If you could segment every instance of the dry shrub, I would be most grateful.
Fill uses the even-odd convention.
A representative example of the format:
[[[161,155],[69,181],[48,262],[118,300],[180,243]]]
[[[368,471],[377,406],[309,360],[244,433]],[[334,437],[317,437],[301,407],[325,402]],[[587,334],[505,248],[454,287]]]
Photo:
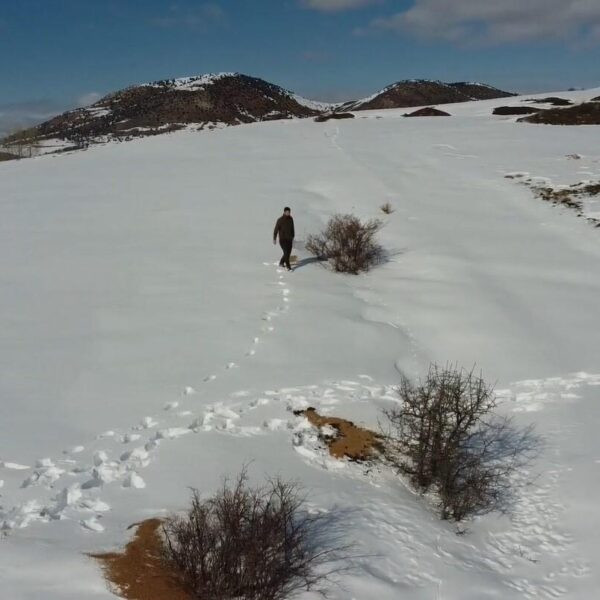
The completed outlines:
[[[321,259],[326,259],[330,261],[335,271],[354,274],[368,270],[382,261],[384,257],[384,251],[381,245],[377,243],[375,236],[383,225],[380,220],[375,219],[364,222],[352,214],[334,215],[329,221],[324,231],[316,235],[309,235],[306,244],[306,249],[312,254]]]
[[[389,215],[393,213],[394,211],[393,207],[390,202],[387,202],[380,206],[380,209],[384,214]]]
[[[185,515],[170,517],[164,525],[165,545],[165,558],[182,575],[182,579],[195,597],[201,599],[283,600],[302,590],[324,591],[329,576],[333,571],[326,572],[324,565],[339,558],[340,547],[330,548],[323,534],[326,524],[324,515],[312,515],[303,510],[304,501],[296,484],[274,479],[259,489],[248,487],[246,471],[244,469],[232,486],[226,480],[221,490],[211,498],[202,500],[197,490],[193,491],[191,506]]]
[[[398,390],[402,404],[385,412],[390,424],[389,438],[392,449],[391,457],[399,471],[409,475],[414,485],[422,492],[436,491],[442,518],[459,521],[471,516],[505,508],[512,494],[512,476],[535,457],[539,441],[531,427],[519,430],[510,418],[496,416],[493,411],[496,405],[496,399],[492,387],[474,373],[453,367],[440,368],[433,364],[424,380],[415,385],[404,376]]]

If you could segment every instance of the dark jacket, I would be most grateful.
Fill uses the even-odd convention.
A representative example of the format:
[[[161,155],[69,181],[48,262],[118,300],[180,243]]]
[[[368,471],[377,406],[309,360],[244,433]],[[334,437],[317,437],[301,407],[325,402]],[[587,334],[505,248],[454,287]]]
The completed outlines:
[[[280,241],[285,240],[289,241],[294,239],[295,235],[294,224],[294,219],[290,216],[282,215],[277,221],[275,227],[273,237],[274,241],[279,234]]]

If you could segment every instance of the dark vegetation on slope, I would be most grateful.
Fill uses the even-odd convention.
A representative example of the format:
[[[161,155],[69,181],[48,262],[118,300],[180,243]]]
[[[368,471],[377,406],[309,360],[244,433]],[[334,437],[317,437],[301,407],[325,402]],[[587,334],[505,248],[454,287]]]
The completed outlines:
[[[516,115],[531,114],[539,112],[544,109],[534,107],[518,106],[503,106],[494,108],[493,113],[495,115],[502,115],[506,116],[511,115]]]
[[[424,107],[426,108],[419,109],[410,113],[406,113],[402,116],[407,117],[427,117],[448,116],[452,116],[448,113],[440,110],[433,107]]]
[[[355,115],[349,112],[332,112],[320,115],[319,115],[313,119],[317,122],[326,122],[330,120],[336,120],[351,119],[355,118]]]
[[[440,81],[418,80],[407,80],[398,82],[386,88],[369,100],[349,102],[341,105],[340,109],[357,110],[400,108],[433,104],[441,104],[510,97],[516,95],[483,84],[467,83],[445,83]]]
[[[535,99],[528,99],[523,101],[540,104],[551,104],[555,106],[568,106],[573,105],[573,101],[566,99],[558,97],[545,97],[547,98]]]
[[[523,122],[543,124],[562,125],[600,125],[600,102],[589,102],[566,108],[558,108],[546,110],[519,120]]]

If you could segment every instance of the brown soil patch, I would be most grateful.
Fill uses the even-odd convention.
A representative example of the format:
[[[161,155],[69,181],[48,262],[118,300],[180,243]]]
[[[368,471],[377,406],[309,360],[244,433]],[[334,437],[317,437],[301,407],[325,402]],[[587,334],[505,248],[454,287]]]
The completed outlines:
[[[380,436],[374,432],[357,426],[350,421],[335,417],[326,417],[318,414],[314,408],[311,407],[299,413],[307,417],[310,423],[319,428],[326,426],[334,428],[337,432],[337,436],[322,436],[328,447],[331,455],[339,459],[346,457],[356,461],[364,461],[373,458],[382,448],[382,442]]]
[[[131,526],[137,528],[134,538],[126,546],[122,553],[90,554],[100,562],[106,578],[115,593],[129,600],[192,600],[192,596],[185,590],[175,574],[166,567],[161,557],[162,543],[159,531],[162,522],[158,519],[150,519]]]
[[[0,152],[0,162],[5,161],[13,160],[17,160],[19,157],[14,154],[5,152]]]

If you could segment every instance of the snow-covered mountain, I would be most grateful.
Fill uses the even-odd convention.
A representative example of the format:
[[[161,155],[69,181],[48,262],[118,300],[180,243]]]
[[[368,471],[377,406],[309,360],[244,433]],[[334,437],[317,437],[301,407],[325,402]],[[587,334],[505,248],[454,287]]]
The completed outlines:
[[[510,97],[515,95],[482,83],[470,82],[445,83],[440,81],[419,79],[412,79],[397,82],[388,86],[374,94],[364,99],[343,103],[339,105],[339,110],[363,110],[397,108],[420,106],[428,104],[442,104]]]

